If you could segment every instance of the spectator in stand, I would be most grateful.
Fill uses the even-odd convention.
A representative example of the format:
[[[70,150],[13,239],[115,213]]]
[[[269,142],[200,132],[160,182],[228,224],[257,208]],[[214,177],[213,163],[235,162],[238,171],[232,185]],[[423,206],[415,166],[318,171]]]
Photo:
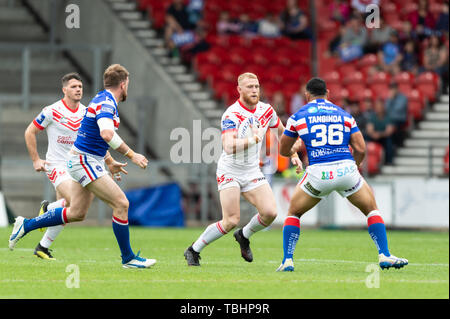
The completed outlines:
[[[297,4],[297,0],[287,0],[287,5],[285,10],[281,14],[280,18],[283,24],[283,34],[288,37],[295,40],[300,39],[311,39],[312,34],[309,25],[308,19],[306,15],[301,11]]]
[[[258,33],[264,37],[273,38],[275,38],[281,36],[281,32],[282,24],[278,17],[273,13],[271,12],[267,12],[265,18],[261,19],[258,25]]]
[[[374,108],[373,106],[374,102],[371,97],[366,97],[361,101],[360,108],[362,112],[366,114],[368,118],[374,113]]]
[[[390,40],[391,33],[394,31],[389,25],[385,23],[384,19],[380,16],[380,28],[377,28],[371,29],[370,35],[369,35],[367,43],[364,49],[364,53],[377,53],[382,45],[383,45]]]
[[[362,22],[362,18],[357,15],[353,15],[347,23],[344,29],[343,33],[341,37],[338,51],[340,57],[343,62],[347,62],[352,61],[359,58],[363,55],[363,48],[367,42],[367,30]]]
[[[433,31],[436,23],[435,19],[433,15],[429,9],[427,0],[419,0],[418,6],[418,10],[411,12],[408,16],[408,20],[411,22],[413,30],[417,32],[420,38],[422,39],[430,35]]]
[[[290,113],[289,116],[295,113],[299,110],[306,104],[305,97],[306,88],[306,84],[303,84],[299,86],[299,90],[292,96],[291,101],[289,113]]]
[[[406,21],[403,21],[401,30],[398,33],[398,40],[400,45],[404,46],[407,42],[411,40],[415,42],[419,42],[417,32],[412,29],[412,25],[410,21],[404,20]]]
[[[358,12],[361,16],[365,16],[366,14],[366,9],[368,5],[373,4],[379,5],[380,0],[351,0],[351,7]]]
[[[398,90],[398,86],[397,83],[391,83],[389,86],[389,93],[385,103],[386,116],[390,119],[395,127],[396,133],[393,138],[394,144],[399,146],[402,145],[404,138],[404,127],[407,122],[408,112],[408,100],[406,96]]]
[[[441,8],[442,10],[438,17],[435,27],[435,30],[439,32],[440,35],[446,34],[448,37],[449,29],[449,4],[448,2],[444,2]]]
[[[346,0],[339,0],[335,1],[332,1],[329,6],[329,11],[331,14],[330,19],[337,22],[342,25],[346,23],[350,17],[351,11],[351,10],[350,6]]]
[[[385,109],[384,103],[382,99],[376,99],[374,106],[374,112],[369,118],[366,129],[368,138],[370,141],[374,141],[379,143],[383,146],[385,153],[385,164],[391,165],[393,161],[393,147],[392,136],[395,131],[395,127],[390,119],[387,115]]]
[[[196,25],[203,16],[204,0],[190,0],[187,6],[187,10],[190,24],[195,25]]]
[[[440,40],[436,35],[432,35],[429,39],[429,43],[427,47],[424,52],[423,63],[423,71],[429,71],[436,72],[441,78],[443,88],[446,89],[448,86],[448,79],[449,75],[448,71],[449,65],[449,59],[448,48],[442,44]]]
[[[242,13],[239,17],[238,23],[240,27],[239,33],[244,36],[249,37],[255,36],[258,32],[258,24],[250,19],[249,15],[246,13]]]
[[[217,33],[220,35],[239,34],[240,32],[241,27],[238,22],[232,19],[231,19],[230,15],[228,11],[221,11],[219,17],[218,21],[216,25]]]
[[[397,37],[396,32],[392,32],[389,41],[384,44],[381,48],[378,53],[380,69],[386,72],[390,72],[392,74],[397,74],[400,70],[400,63],[402,60],[402,56],[398,42],[398,38]]]
[[[207,33],[205,27],[201,26],[198,26],[195,31],[192,41],[180,47],[180,52],[183,62],[190,63],[195,55],[201,52],[207,51],[210,49],[210,45],[206,39]]]
[[[278,91],[273,94],[271,104],[283,125],[286,125],[287,119],[288,121],[289,116],[286,111],[287,107],[286,106],[286,101],[283,93],[279,91]]]
[[[168,8],[166,12],[165,38],[166,44],[169,48],[173,48],[175,41],[175,47],[180,45],[176,43],[178,40],[173,38],[173,35],[176,34],[176,38],[183,42],[189,41],[188,38],[192,39],[193,37],[192,29],[194,29],[196,25],[191,24],[189,20],[189,15],[186,7],[183,0],[174,0],[172,4]],[[183,38],[185,40],[180,40]]]
[[[414,41],[410,40],[411,41],[406,42],[403,48],[402,55],[402,59],[400,64],[402,72],[403,71],[405,71],[410,72],[414,74],[418,74],[419,67],[418,54],[417,54]]]
[[[359,105],[358,101],[349,100],[348,102],[349,108],[350,113],[355,120],[357,124],[358,127],[363,135],[364,139],[367,140],[368,138],[367,133],[367,129],[368,117],[367,113],[361,111],[360,105]]]

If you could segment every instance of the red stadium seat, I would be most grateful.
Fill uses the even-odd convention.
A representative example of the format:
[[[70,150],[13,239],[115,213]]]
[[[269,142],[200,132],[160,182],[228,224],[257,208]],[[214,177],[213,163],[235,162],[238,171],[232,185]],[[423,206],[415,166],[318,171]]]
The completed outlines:
[[[262,84],[262,89],[264,96],[270,100],[271,100],[275,92],[282,92],[282,85],[278,83],[274,82],[268,82],[268,81]]]
[[[219,70],[216,64],[204,63],[200,63],[196,68],[197,76],[198,74],[198,79],[203,82],[207,81],[209,77],[213,77],[214,78],[219,71]]]
[[[418,90],[430,101],[432,102],[436,101],[436,96],[438,89],[439,83],[439,79],[437,75],[433,72],[425,72],[416,77],[415,84],[415,85]]]
[[[234,83],[237,83],[237,79],[238,77],[242,72],[242,68],[240,65],[232,64],[224,64],[220,69],[220,77],[222,80]]]
[[[259,48],[255,48],[252,52],[253,59],[253,63],[259,64],[263,66],[268,66],[274,59],[274,54],[273,50],[267,48],[263,48],[261,47]]]
[[[361,59],[356,62],[357,67],[360,69],[367,67],[376,65],[378,62],[378,58],[376,54],[365,54]]]
[[[366,149],[367,151],[367,155],[365,161],[366,161],[365,166],[366,164],[367,172],[371,175],[378,174],[380,171],[381,166],[383,162],[384,156],[384,150],[381,144],[380,144],[376,142],[367,142]]]
[[[368,95],[372,95],[367,93],[367,91],[371,92],[371,90],[367,90],[365,84],[366,83],[351,83],[347,85],[346,86],[346,90],[347,88],[349,94],[348,98],[351,100],[357,101],[361,101],[368,97]]]
[[[358,71],[356,71],[349,73],[345,74],[342,78],[342,82],[344,85],[353,84],[364,84],[365,82],[365,80],[362,72]]]
[[[388,98],[389,92],[389,85],[385,83],[373,83],[375,84],[370,84],[368,87],[372,90],[374,98],[380,98],[384,100],[385,100]]]
[[[394,75],[393,81],[397,83],[399,91],[405,94],[413,89],[414,77],[413,73],[407,72],[400,72],[400,73],[395,76]]]
[[[423,113],[425,105],[424,100],[424,98],[419,90],[415,89],[413,89],[410,91],[405,93],[406,96],[408,100],[408,113],[413,116],[414,120],[421,120],[423,117]]]
[[[380,71],[375,73],[371,76],[367,78],[367,82],[368,84],[383,83],[387,85],[390,83],[391,77],[387,72]]]
[[[231,83],[227,81],[216,81],[212,83],[212,87],[214,92],[214,97],[217,99],[231,98],[231,97],[235,98],[239,97],[236,88],[236,84]]]
[[[338,62],[338,59],[336,58],[322,58],[319,60],[319,64],[320,74],[324,74],[328,72],[335,71],[337,70],[336,66]]]
[[[356,67],[354,63],[346,63],[338,65],[338,71],[340,74],[342,78],[357,71]]]
[[[340,73],[336,71],[330,71],[332,72],[328,72],[322,75],[321,78],[325,81],[327,85],[332,84],[338,83],[342,83]]]
[[[248,49],[247,49],[243,47],[235,47],[229,50],[229,61],[235,64],[242,65],[247,64],[251,62],[251,57],[249,53]]]
[[[346,88],[339,85],[337,86],[333,85],[328,87],[329,91],[330,91],[329,96],[330,101],[335,104],[341,106],[343,105],[345,100],[349,97],[349,93],[347,89]]]

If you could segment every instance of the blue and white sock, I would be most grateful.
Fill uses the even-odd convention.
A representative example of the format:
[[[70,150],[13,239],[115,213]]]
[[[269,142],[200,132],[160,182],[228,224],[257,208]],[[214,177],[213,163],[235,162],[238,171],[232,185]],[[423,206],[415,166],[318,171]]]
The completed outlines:
[[[25,234],[36,229],[41,228],[49,227],[58,225],[62,225],[68,222],[66,214],[67,208],[58,207],[60,208],[50,209],[45,213],[37,217],[30,219],[24,219],[24,228]]]
[[[388,247],[388,244],[386,230],[384,222],[378,210],[374,210],[367,215],[368,229],[369,234],[374,242],[378,250],[379,255],[382,253],[389,258],[390,254]]]
[[[121,253],[122,263],[126,263],[133,259],[135,255],[132,250],[130,244],[129,227],[128,220],[122,220],[114,216],[112,218],[112,223],[113,231],[119,246]]]
[[[286,259],[293,258],[294,251],[300,235],[300,219],[295,216],[288,216],[285,220],[283,227],[283,250],[284,254],[282,263],[284,263]]]

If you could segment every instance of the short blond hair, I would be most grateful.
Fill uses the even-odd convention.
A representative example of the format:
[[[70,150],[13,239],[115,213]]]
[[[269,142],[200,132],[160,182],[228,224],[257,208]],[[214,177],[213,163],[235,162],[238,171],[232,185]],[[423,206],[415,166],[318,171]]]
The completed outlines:
[[[250,72],[245,72],[247,73],[244,73],[240,75],[239,74],[238,81],[238,85],[241,85],[242,81],[248,78],[253,79],[258,79],[258,78],[255,74]]]
[[[121,82],[125,81],[129,77],[129,73],[126,68],[119,64],[111,64],[105,71],[103,75],[103,79],[104,87],[107,88],[113,88],[118,86]]]

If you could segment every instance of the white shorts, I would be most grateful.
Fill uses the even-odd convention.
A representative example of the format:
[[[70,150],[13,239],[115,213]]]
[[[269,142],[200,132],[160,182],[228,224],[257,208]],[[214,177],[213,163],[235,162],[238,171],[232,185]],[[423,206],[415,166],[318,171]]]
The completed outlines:
[[[232,187],[239,187],[241,192],[247,192],[252,190],[264,184],[268,184],[266,178],[258,167],[249,171],[242,171],[222,169],[218,168],[216,174],[218,186],[218,190],[220,191],[224,189]]]
[[[325,197],[335,190],[343,197],[347,197],[358,191],[363,186],[363,179],[359,172],[355,162],[350,160],[345,160],[324,164],[316,164],[307,167],[303,177],[299,183],[302,189],[309,195],[316,198],[321,198]]]
[[[73,179],[79,183],[84,187],[93,181],[109,173],[105,168],[103,159],[96,158],[87,154],[70,154],[69,159],[67,163],[67,170],[70,175]]]
[[[46,165],[47,172],[47,176],[54,187],[55,189],[63,182],[68,180],[72,180],[71,176],[70,175],[67,171],[67,167],[64,163],[52,164],[54,163]]]

